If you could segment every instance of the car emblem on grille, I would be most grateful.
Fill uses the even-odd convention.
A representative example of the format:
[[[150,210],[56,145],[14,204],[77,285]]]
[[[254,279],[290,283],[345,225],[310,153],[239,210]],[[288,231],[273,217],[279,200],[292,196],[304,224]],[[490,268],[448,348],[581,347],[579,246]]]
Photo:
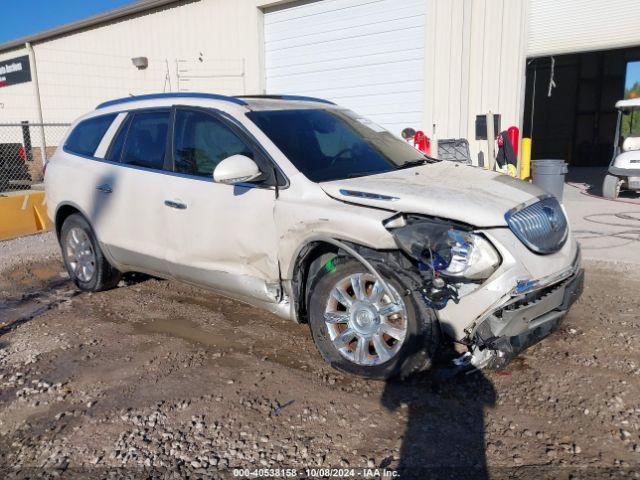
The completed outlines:
[[[550,224],[552,231],[557,231],[560,225],[560,220],[556,210],[545,205],[542,209],[546,216]]]

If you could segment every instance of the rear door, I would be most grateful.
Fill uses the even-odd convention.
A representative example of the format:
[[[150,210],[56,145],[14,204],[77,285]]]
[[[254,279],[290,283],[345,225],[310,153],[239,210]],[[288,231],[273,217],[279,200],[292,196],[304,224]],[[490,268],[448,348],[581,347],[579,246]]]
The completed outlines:
[[[273,215],[276,198],[275,189],[269,179],[261,183],[249,183],[241,185],[226,185],[213,182],[213,171],[219,162],[235,154],[241,154],[252,158],[269,177],[275,176],[273,167],[238,127],[222,115],[211,110],[180,107],[175,109],[172,156],[175,172],[165,198],[168,212],[167,228],[170,232],[168,243],[168,260],[173,276],[191,282],[212,287],[220,291],[275,303],[279,284],[279,273],[277,259],[277,238]]]
[[[170,180],[166,166],[168,137],[171,109],[154,109],[131,112],[126,120],[122,122],[106,154],[106,161],[111,167],[95,180],[95,202],[91,215],[100,241],[104,244],[112,258],[121,266],[131,270],[163,275],[168,273],[166,259],[168,234],[164,201]]]

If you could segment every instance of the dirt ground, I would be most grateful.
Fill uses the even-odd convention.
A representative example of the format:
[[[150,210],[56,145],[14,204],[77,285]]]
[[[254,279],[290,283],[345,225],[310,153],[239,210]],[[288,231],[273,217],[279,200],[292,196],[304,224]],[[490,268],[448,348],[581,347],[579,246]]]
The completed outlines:
[[[0,465],[7,477],[76,477],[247,478],[250,470],[265,477],[309,477],[374,478],[376,473],[414,478],[640,478],[640,277],[622,265],[586,263],[586,290],[557,332],[522,354],[502,372],[478,372],[445,380],[433,372],[404,382],[372,382],[340,374],[322,361],[313,344],[306,325],[297,325],[206,291],[169,281],[129,278],[114,290],[97,294],[78,293],[64,272],[54,237],[48,234],[0,243]]]

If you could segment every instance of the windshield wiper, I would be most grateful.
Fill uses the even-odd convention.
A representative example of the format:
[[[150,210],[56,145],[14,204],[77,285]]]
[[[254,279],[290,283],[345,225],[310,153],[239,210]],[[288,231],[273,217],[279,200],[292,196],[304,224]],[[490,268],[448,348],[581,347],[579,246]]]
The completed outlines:
[[[430,163],[429,160],[425,159],[415,159],[417,160],[412,160],[405,162],[396,168],[399,169],[403,169],[410,168],[423,165]]]
[[[397,167],[397,169],[403,169],[410,168],[423,165],[435,163],[441,161],[432,157],[425,156],[424,158],[420,158],[415,160],[410,160],[404,163]]]
[[[377,171],[365,171],[363,172],[355,172],[347,174],[344,178],[352,178],[366,176],[378,174],[382,173],[386,173],[385,172]]]

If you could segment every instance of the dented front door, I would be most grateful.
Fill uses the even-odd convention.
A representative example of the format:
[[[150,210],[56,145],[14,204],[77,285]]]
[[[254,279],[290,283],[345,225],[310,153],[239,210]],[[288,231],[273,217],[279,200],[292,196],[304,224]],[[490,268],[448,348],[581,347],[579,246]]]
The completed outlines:
[[[276,302],[279,277],[277,258],[277,237],[273,218],[276,199],[275,189],[258,185],[228,185],[213,182],[212,173],[219,161],[235,154],[256,156],[251,146],[235,128],[218,115],[188,108],[177,108],[175,112],[172,149],[173,174],[163,207],[166,212],[169,246],[167,259],[172,276],[185,281],[211,287],[222,292],[270,302]]]

